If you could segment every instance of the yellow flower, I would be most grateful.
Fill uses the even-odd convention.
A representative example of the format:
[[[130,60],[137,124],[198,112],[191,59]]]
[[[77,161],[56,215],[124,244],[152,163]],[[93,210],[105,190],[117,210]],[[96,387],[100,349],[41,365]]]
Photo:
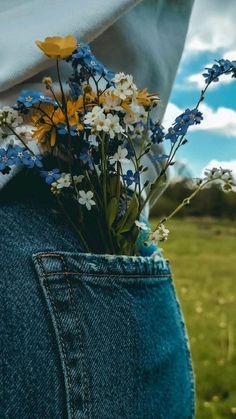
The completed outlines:
[[[67,102],[67,111],[68,121],[70,126],[76,125],[77,129],[79,130],[83,130],[83,126],[82,125],[79,121],[78,113],[76,107],[76,102],[71,102],[73,101],[69,100]],[[64,113],[60,108],[57,108],[52,117],[52,120],[55,125],[59,125],[61,123],[66,124],[67,122],[66,117]]]
[[[54,37],[46,37],[44,41],[35,40],[36,44],[44,53],[46,55],[50,58],[62,59],[66,58],[76,49],[77,45],[77,41],[75,37],[71,35],[67,35],[69,36],[61,37],[56,36]]]
[[[33,131],[33,138],[37,139],[39,143],[43,144],[47,144],[48,140],[51,147],[54,147],[56,140],[56,133],[57,135],[56,127],[60,124],[67,124],[65,113],[59,107],[55,110],[52,105],[44,105],[40,110],[36,112],[32,115],[31,120],[35,127]],[[69,99],[67,102],[67,114],[68,118],[69,126],[76,126],[78,130],[83,130],[83,125],[80,123],[78,113],[77,106],[77,102],[73,102]]]
[[[91,110],[97,103],[97,93],[96,93],[92,91],[89,93],[87,93],[84,95],[79,96],[77,100],[74,103],[73,101],[76,111],[78,112],[82,112],[85,110]]]
[[[136,98],[139,104],[144,106],[145,107],[150,107],[156,105],[159,101],[160,100],[158,95],[154,93],[150,93],[146,90],[148,89],[138,90],[137,96]]]
[[[33,123],[35,127],[32,132],[33,132],[32,137],[34,138],[40,143],[47,146],[47,142],[49,139],[49,143],[52,148],[55,144],[56,140],[56,131],[49,117],[47,117],[43,118],[39,113],[35,113],[35,114],[31,116],[31,122]]]
[[[35,138],[39,141],[38,142],[43,144],[47,142],[47,134],[51,135],[50,136],[50,146],[52,147],[55,145],[56,141],[56,131],[54,127],[49,125],[45,123],[42,123],[36,127],[33,131],[33,138]]]

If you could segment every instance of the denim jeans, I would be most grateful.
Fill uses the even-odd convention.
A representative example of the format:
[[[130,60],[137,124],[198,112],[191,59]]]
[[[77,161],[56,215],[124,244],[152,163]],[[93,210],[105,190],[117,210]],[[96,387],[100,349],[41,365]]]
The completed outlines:
[[[0,419],[189,419],[194,417],[194,390],[191,360],[183,319],[173,284],[169,263],[161,260],[157,262],[148,257],[136,257],[83,254],[77,238],[69,228],[50,214],[47,206],[17,200],[0,204],[1,230],[1,260],[0,264],[1,280],[1,299],[0,303],[1,321],[0,365],[1,373]]]

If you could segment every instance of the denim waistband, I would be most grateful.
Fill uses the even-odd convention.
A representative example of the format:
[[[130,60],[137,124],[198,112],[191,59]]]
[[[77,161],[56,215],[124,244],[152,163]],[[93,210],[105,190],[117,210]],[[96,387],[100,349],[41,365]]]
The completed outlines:
[[[98,276],[107,274],[131,276],[171,276],[171,271],[169,261],[164,259],[155,260],[151,257],[117,255],[84,253],[72,252],[44,252],[35,254],[34,256],[39,262],[41,269],[41,274],[47,275],[63,273],[73,274],[74,273],[81,273],[95,274]]]

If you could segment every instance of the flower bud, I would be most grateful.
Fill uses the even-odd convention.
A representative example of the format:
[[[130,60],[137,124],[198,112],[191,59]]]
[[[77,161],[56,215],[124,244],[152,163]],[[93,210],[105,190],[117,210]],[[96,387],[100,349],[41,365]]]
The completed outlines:
[[[52,85],[52,78],[49,76],[47,76],[42,79],[42,83],[45,84],[46,89],[50,89],[50,88]]]

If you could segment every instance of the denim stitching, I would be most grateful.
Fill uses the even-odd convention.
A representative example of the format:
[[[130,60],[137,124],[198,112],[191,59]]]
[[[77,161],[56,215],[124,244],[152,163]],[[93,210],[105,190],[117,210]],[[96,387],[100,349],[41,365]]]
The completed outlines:
[[[90,394],[89,381],[85,371],[85,360],[84,356],[85,350],[84,343],[80,327],[78,327],[77,332],[79,336],[79,345],[81,353],[82,369],[81,385],[82,389],[82,401],[84,414],[88,414],[88,418],[91,418],[90,402]],[[62,260],[63,266],[65,269],[64,275],[65,275],[66,282],[68,286],[71,302],[74,313],[76,314],[77,311],[76,308],[73,292],[71,285],[68,280],[67,275],[67,269],[66,262],[62,255],[60,255],[60,258],[64,260]],[[88,403],[85,404],[86,395],[87,393]],[[86,409],[86,404],[88,405],[88,409]],[[74,317],[77,318],[77,316]],[[80,326],[80,324],[77,325]]]
[[[44,275],[46,276],[63,274],[70,275],[82,275],[86,273],[90,276],[102,276],[109,277],[111,276],[116,277],[120,277],[121,273],[108,273],[98,272],[94,273],[86,272],[74,271],[70,271],[65,269],[65,262],[63,259],[63,265],[64,271],[46,272],[44,269]],[[160,277],[162,278],[171,277],[171,273],[169,272],[161,274],[158,273],[154,274],[127,274],[123,272],[122,271],[122,277],[129,278],[155,278]],[[63,255],[59,253],[49,252],[43,252],[36,256],[38,258],[44,259],[42,258],[44,257],[54,257],[58,258],[59,257],[62,261],[62,257],[64,259]]]
[[[195,394],[194,375],[191,354],[189,347],[189,342],[186,328],[182,313],[181,312],[180,305],[175,290],[173,283],[171,283],[171,288],[174,299],[176,303],[177,309],[181,323],[181,328],[185,344],[185,350],[188,367],[188,374],[190,383],[191,399],[191,415],[192,416],[187,419],[194,419],[195,415]]]
[[[62,255],[58,254],[57,256],[61,261],[63,270],[66,271],[67,269],[66,261],[64,259]],[[71,398],[69,394],[69,397],[71,402],[73,417],[75,417],[75,411],[76,413],[75,405],[75,401],[72,395],[72,397]],[[69,389],[69,392],[72,394],[72,383],[71,372],[70,373],[70,379],[71,385],[68,385]],[[70,368],[68,364],[68,359],[67,357],[65,345],[64,346],[64,350],[63,354],[66,355],[67,361],[68,371],[70,371]],[[68,280],[66,277],[66,282],[68,286],[69,290],[70,298],[71,300],[71,292]],[[55,305],[55,311],[56,309],[56,303]],[[61,330],[62,330],[62,326],[61,325]],[[61,322],[59,323],[61,324]]]
[[[57,271],[53,272],[47,272],[41,275],[45,276],[58,275],[84,275],[86,274],[92,277],[100,276],[111,277],[116,277],[133,278],[167,278],[172,276],[169,273],[167,274],[126,274],[121,272],[120,274],[110,273],[99,273],[82,272],[76,271],[78,272],[67,271],[69,272],[61,271]]]
[[[55,318],[59,332],[61,329],[61,333],[58,333],[59,338],[64,358],[65,365],[67,373],[67,380],[69,392],[68,396],[69,412],[71,415],[72,413],[72,419],[75,418],[74,406],[71,404],[71,400],[70,395],[72,387],[72,381],[69,367],[68,362],[67,355],[65,347],[64,335],[63,335],[61,323],[57,313],[58,313],[56,305],[51,292],[47,278],[46,277],[43,281],[44,286],[48,293],[49,299],[51,303],[55,316]],[[38,255],[37,258],[39,265],[41,269],[41,275],[45,277],[45,269],[43,265],[42,260]],[[65,379],[66,381],[66,376]]]

